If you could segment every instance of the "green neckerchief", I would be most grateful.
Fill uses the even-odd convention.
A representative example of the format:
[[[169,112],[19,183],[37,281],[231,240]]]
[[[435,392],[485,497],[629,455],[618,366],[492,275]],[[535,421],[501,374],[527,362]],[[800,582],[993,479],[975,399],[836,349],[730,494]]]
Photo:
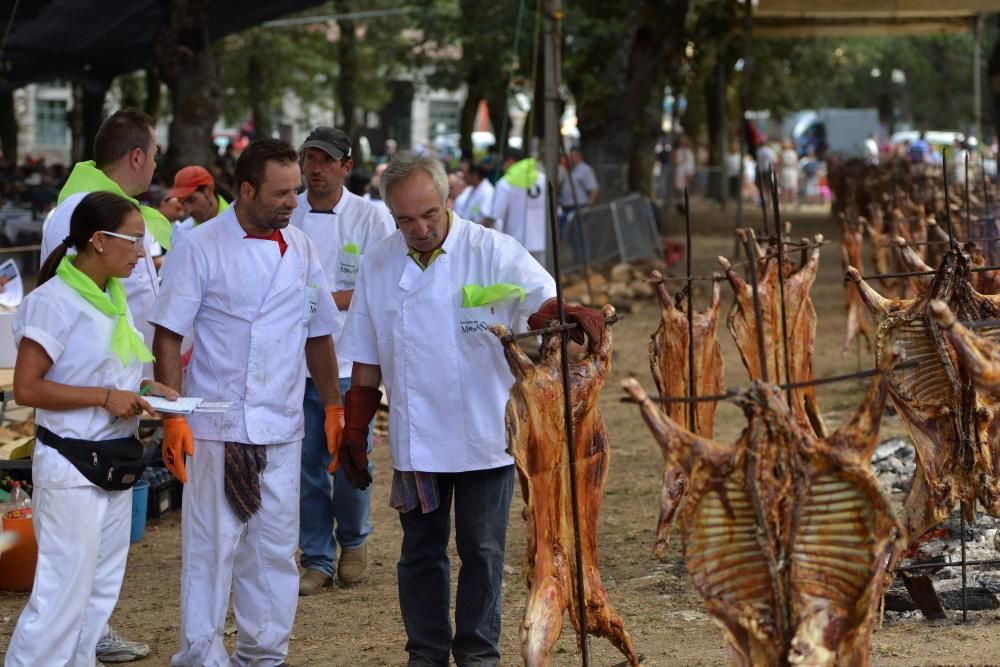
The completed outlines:
[[[95,161],[85,161],[76,164],[58,196],[57,204],[61,204],[67,197],[77,193],[102,191],[116,194],[137,205],[149,231],[164,250],[169,250],[172,231],[172,224],[156,209],[139,203],[136,199],[127,195],[116,182],[111,179],[97,167]]]
[[[411,246],[408,249],[407,255],[424,271],[441,255],[446,253],[443,248],[444,240],[441,245],[433,250],[425,265],[420,260],[420,252]],[[448,225],[445,240],[450,230],[452,219],[452,211],[448,208]]]
[[[55,272],[62,280],[102,313],[116,319],[111,346],[113,352],[126,367],[133,356],[141,362],[145,363],[154,361],[154,357],[139,335],[128,321],[126,295],[120,280],[114,277],[107,278],[107,292],[102,291],[93,280],[74,265],[70,257],[63,257]]]
[[[484,287],[476,284],[465,285],[462,289],[463,293],[463,308],[471,308],[485,306],[505,299],[512,295],[517,295],[522,302],[525,297],[525,291],[520,286],[508,283],[498,283]]]
[[[538,176],[538,172],[535,158],[526,158],[517,162],[510,167],[504,175],[502,180],[509,182],[513,186],[523,190],[527,190],[534,186]]]
[[[360,255],[360,250],[357,244],[352,243],[348,243],[343,246],[343,252],[353,255]]]

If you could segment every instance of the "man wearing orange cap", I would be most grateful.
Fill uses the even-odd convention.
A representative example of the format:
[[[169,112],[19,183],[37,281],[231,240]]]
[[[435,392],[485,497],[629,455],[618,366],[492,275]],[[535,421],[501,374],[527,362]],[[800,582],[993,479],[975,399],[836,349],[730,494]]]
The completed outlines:
[[[229,204],[215,192],[215,182],[210,172],[201,166],[194,165],[185,167],[178,171],[175,176],[172,188],[166,198],[174,197],[178,199],[183,206],[188,218],[174,226],[174,234],[183,233],[217,216],[229,208]]]

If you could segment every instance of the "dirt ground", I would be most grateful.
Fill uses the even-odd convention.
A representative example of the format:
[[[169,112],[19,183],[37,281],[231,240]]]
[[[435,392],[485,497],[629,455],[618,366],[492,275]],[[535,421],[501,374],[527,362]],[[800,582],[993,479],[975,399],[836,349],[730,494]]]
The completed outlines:
[[[635,375],[649,391],[655,389],[648,366],[647,345],[658,319],[658,309],[651,303],[615,326],[615,362],[601,399],[613,450],[601,518],[599,542],[603,581],[646,665],[726,665],[722,638],[690,584],[675,540],[662,561],[652,556],[662,469],[661,455],[634,405],[620,403],[620,379]],[[405,663],[405,636],[397,604],[395,569],[401,537],[395,512],[387,506],[390,457],[384,443],[376,445],[373,503],[374,532],[369,541],[371,564],[365,583],[300,600],[288,662],[293,665],[389,665]],[[172,512],[147,526],[145,540],[132,546],[122,594],[111,623],[127,637],[149,642],[153,651],[141,664],[166,665],[179,643],[180,513]],[[959,618],[934,624],[915,618],[884,625],[875,631],[872,649],[875,666],[1000,664],[1000,612],[970,613],[970,622],[962,625]],[[823,211],[789,211],[795,237],[821,233],[834,242],[823,250],[820,275],[813,293],[819,320],[816,345],[815,375],[819,377],[872,366],[871,354],[861,348],[841,355],[845,323],[838,232]],[[515,493],[508,536],[502,639],[503,665],[520,663],[518,629],[524,610],[525,588],[521,577],[525,538],[521,498]],[[716,255],[732,255],[732,209],[725,215],[703,203],[695,207],[695,274],[704,274],[717,268]],[[835,428],[856,406],[867,385],[853,382],[817,388],[827,425]],[[0,592],[0,654],[4,651],[27,595]],[[719,326],[726,365],[726,386],[743,386],[747,378],[727,329]],[[733,406],[723,405],[716,415],[716,438],[733,439],[746,422]],[[553,665],[581,664],[569,620],[553,654]],[[590,639],[592,665],[608,666],[621,662],[622,656],[604,639]],[[901,422],[895,416],[885,419],[882,437],[902,434]],[[228,644],[233,645],[235,627],[230,617]],[[731,300],[728,286],[724,286],[725,310]],[[459,561],[452,550],[454,570]],[[681,222],[673,215],[674,229]]]

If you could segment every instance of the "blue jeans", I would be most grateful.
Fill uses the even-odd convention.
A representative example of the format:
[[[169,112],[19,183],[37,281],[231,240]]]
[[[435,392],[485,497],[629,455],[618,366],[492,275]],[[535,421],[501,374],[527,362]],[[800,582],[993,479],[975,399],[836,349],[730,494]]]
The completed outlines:
[[[302,550],[301,561],[302,568],[318,570],[332,576],[337,547],[354,549],[362,546],[373,526],[369,522],[371,486],[363,491],[355,489],[349,482],[340,467],[332,476],[326,471],[331,459],[328,452],[324,428],[325,407],[311,378],[306,383],[304,402],[305,432],[302,449],[302,464],[300,478],[300,517],[299,546]],[[350,378],[342,378],[339,383],[342,394],[350,387]],[[372,431],[369,423],[368,452],[372,451]],[[368,472],[373,473],[374,465],[369,461]]]
[[[408,638],[409,665],[448,665],[450,652],[460,667],[468,665],[497,665],[500,659],[498,645],[501,621],[501,592],[506,534],[515,471],[512,465],[494,469],[459,473],[438,474],[440,505],[437,510],[424,514],[419,507],[400,515],[403,537],[400,560],[397,566],[400,606]],[[452,498],[454,498],[456,546],[460,559],[455,614],[455,630],[453,638],[450,611],[450,563],[447,551],[449,541]]]

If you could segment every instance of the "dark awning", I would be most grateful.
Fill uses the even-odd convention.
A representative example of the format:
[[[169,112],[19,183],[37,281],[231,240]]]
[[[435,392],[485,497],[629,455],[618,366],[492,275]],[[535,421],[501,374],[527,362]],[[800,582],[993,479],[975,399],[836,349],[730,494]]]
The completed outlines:
[[[154,40],[160,21],[161,0],[0,0],[0,36],[7,27],[16,6],[2,64],[4,86],[19,86],[32,81],[79,78],[91,74],[108,77],[146,67],[152,62]],[[215,39],[281,16],[322,4],[322,0],[268,0],[264,1],[228,0],[204,0],[207,10],[210,34]]]

